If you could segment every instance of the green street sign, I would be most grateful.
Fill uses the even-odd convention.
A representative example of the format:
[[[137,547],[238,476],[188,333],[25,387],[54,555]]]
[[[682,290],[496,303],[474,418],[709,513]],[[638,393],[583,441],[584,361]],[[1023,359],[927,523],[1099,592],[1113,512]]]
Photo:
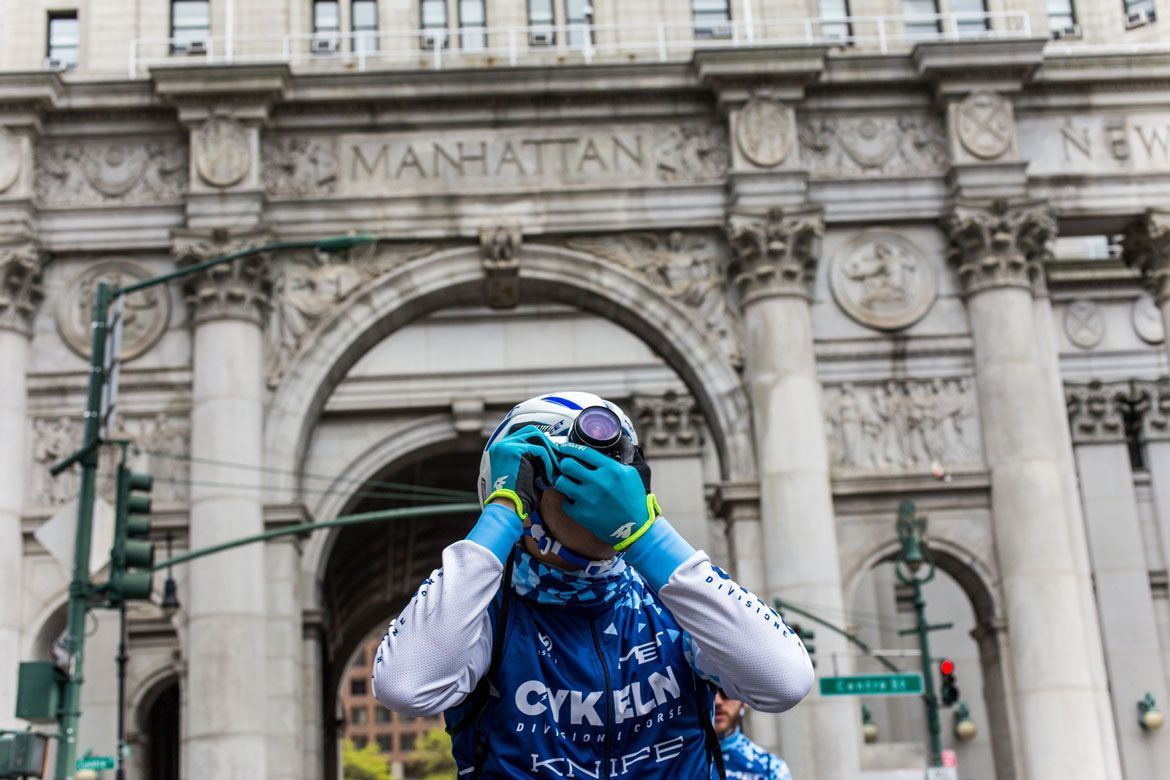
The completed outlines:
[[[115,757],[111,756],[88,756],[76,760],[76,770],[110,770],[115,769],[116,765]]]
[[[919,695],[923,694],[923,679],[921,673],[911,673],[823,677],[819,679],[819,688],[822,696],[886,696]]]

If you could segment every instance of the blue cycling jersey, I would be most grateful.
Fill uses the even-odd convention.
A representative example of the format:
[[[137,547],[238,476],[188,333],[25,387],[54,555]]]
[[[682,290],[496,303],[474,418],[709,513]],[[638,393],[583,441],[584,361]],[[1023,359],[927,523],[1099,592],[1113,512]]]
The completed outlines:
[[[753,743],[738,729],[720,739],[720,744],[728,780],[793,780],[785,761]]]
[[[546,567],[520,551],[512,580],[515,591],[506,625],[501,666],[490,680],[492,693],[473,726],[458,730],[469,708],[465,701],[444,713],[456,732],[453,750],[461,775],[474,765],[476,742],[484,739],[489,747],[482,762],[485,777],[671,778],[681,780],[714,778],[712,763],[706,749],[701,717],[710,718],[714,695],[693,670],[690,639],[638,574],[620,562],[604,576],[586,578]],[[489,610],[494,626],[501,600],[498,595]]]

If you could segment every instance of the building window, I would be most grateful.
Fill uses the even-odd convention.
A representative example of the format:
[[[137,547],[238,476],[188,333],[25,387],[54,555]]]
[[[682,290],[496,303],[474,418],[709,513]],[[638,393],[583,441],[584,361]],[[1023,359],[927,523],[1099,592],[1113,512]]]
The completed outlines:
[[[390,723],[392,719],[392,712],[384,707],[378,706],[380,707],[375,708],[375,722],[381,724]]]
[[[547,46],[556,44],[555,20],[553,0],[528,0],[529,42],[530,46]]]
[[[381,753],[388,754],[393,752],[393,740],[392,735],[386,734],[376,736],[376,742]]]
[[[321,54],[336,53],[340,47],[340,3],[336,0],[314,0],[313,7],[313,37],[311,43],[311,48],[314,53]]]
[[[1076,21],[1075,11],[1072,0],[1046,0],[1046,9],[1049,21],[1049,28],[1053,37],[1058,38],[1079,37],[1080,31]]]
[[[1127,28],[1131,28],[1141,26],[1156,19],[1155,7],[1154,0],[1123,0],[1124,8],[1126,15],[1126,24]]]
[[[376,0],[353,0],[351,7],[351,24],[354,35],[353,46],[355,52],[368,52],[377,51],[379,47],[377,5]],[[362,656],[364,660],[364,650]]]
[[[420,44],[423,49],[433,49],[437,47],[446,47],[448,40],[448,22],[446,0],[420,0],[420,25],[423,31]]]
[[[368,709],[364,707],[355,707],[350,709],[350,725],[365,725],[369,722]]]
[[[399,736],[400,746],[401,752],[409,752],[415,749],[417,735],[414,733],[402,733]]]
[[[79,44],[79,32],[78,15],[76,11],[52,12],[48,14],[47,48],[47,66],[53,69],[65,69],[74,68],[78,64]]]
[[[368,743],[368,736],[356,735],[351,738],[354,748],[358,750],[363,750]]]
[[[593,37],[593,9],[591,0],[565,0],[565,17],[567,29],[567,38],[571,47],[580,48],[585,46],[586,42],[592,43]]]
[[[692,8],[694,35],[696,39],[730,38],[732,34],[729,0],[692,0]]]
[[[955,17],[954,22],[959,33],[976,34],[990,29],[990,21],[987,15],[986,0],[951,0],[951,10]]]
[[[852,33],[851,25],[848,20],[850,15],[848,0],[820,0],[819,11],[821,18],[821,29],[823,37],[828,40],[846,43],[850,41]]]
[[[903,15],[905,23],[906,37],[911,41],[937,38],[941,31],[937,0],[902,0]]]
[[[350,685],[350,692],[352,696],[367,696],[367,684],[365,678],[352,679]]]
[[[459,0],[460,47],[465,51],[482,51],[487,47],[486,24],[486,0]]]
[[[205,0],[174,0],[171,4],[171,51],[190,51],[206,48],[206,42],[210,35],[210,23],[209,2]]]

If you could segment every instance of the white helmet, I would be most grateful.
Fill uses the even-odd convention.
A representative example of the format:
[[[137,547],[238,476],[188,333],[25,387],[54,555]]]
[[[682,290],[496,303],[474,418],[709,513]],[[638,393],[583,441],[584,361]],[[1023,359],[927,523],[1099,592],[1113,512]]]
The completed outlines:
[[[608,408],[618,416],[623,433],[634,447],[639,446],[638,437],[630,419],[619,406],[592,393],[575,391],[565,391],[541,395],[522,402],[512,408],[489,437],[485,445],[481,463],[478,491],[481,503],[485,502],[490,492],[490,462],[487,456],[487,448],[500,438],[511,434],[529,425],[536,427],[555,442],[560,443],[566,441],[576,418],[586,408],[600,406]]]

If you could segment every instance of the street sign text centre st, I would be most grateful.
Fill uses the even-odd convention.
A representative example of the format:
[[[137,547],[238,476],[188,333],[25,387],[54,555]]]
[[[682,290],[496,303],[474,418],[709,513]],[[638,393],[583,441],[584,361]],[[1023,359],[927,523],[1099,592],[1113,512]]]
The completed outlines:
[[[911,673],[843,676],[835,677],[823,677],[819,679],[819,688],[821,696],[884,696],[921,695],[923,691],[923,679],[921,673]]]

